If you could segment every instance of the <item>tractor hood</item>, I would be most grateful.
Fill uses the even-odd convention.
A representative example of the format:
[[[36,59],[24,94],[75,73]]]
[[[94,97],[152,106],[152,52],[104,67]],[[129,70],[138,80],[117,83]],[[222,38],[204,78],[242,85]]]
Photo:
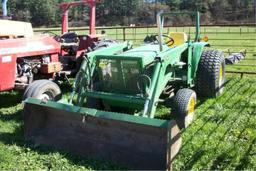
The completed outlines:
[[[138,58],[142,58],[143,65],[146,65],[154,61],[155,57],[157,57],[159,54],[160,53],[159,46],[158,44],[147,44],[142,46],[141,46],[130,50],[123,53],[124,54],[119,54],[119,56],[128,57],[132,58],[133,57]],[[165,46],[163,51],[170,49],[169,47]]]

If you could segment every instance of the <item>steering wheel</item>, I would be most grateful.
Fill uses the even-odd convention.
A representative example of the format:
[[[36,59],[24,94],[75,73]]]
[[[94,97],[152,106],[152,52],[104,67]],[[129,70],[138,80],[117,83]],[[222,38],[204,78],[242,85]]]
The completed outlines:
[[[168,35],[164,34],[162,36],[167,38],[170,39],[166,41],[165,44],[169,45],[167,46],[172,46],[175,42],[173,38]]]
[[[173,38],[168,35],[164,34],[162,36],[169,39],[167,40],[169,41],[164,41],[166,45],[167,44],[168,46],[172,46],[175,42]],[[153,35],[155,39],[155,42],[156,40],[159,44],[159,40],[158,37],[157,39],[158,35]]]

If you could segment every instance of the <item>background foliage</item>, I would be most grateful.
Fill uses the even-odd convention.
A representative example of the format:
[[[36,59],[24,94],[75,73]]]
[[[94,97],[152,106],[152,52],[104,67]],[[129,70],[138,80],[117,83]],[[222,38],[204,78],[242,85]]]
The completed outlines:
[[[97,4],[97,25],[128,25],[132,24],[141,25],[149,25],[155,23],[155,14],[161,9],[168,11],[193,11],[198,10],[204,13],[203,18],[203,24],[215,24],[224,23],[228,24],[233,23],[254,23],[255,19],[255,5],[252,0],[117,0],[104,0],[103,3]],[[10,0],[8,3],[8,7],[9,13],[14,19],[19,20],[32,22],[33,26],[37,27],[40,26],[58,26],[61,22],[61,11],[59,8],[59,3],[72,1],[74,0],[53,0],[49,1],[41,0]],[[70,21],[75,26],[83,25],[83,21],[88,21],[88,7],[77,7],[70,11]],[[181,25],[183,21],[178,21]],[[184,21],[188,24],[189,21]]]

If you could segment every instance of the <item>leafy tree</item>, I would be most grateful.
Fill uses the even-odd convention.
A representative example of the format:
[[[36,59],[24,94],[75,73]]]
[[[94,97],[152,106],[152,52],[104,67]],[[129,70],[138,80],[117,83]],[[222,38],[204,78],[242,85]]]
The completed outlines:
[[[204,13],[202,18],[205,23],[242,22],[254,22],[254,0],[117,0],[105,0],[101,3],[97,4],[97,20],[98,25],[127,25],[136,23],[145,24],[155,24],[155,14],[161,9],[172,11],[194,11],[198,10]],[[70,2],[76,0],[10,0],[8,3],[9,14],[16,20],[32,22],[34,27],[43,26],[56,26],[61,24],[61,12],[59,4],[63,2]],[[89,11],[88,7],[78,7],[70,10],[70,21],[75,25],[81,25],[89,19]]]

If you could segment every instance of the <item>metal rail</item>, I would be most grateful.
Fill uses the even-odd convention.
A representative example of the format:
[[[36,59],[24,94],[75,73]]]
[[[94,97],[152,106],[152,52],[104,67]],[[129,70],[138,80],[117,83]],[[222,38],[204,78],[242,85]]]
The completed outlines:
[[[251,23],[240,25],[242,24],[236,23],[238,24],[223,24],[207,25],[201,24],[201,27],[242,27],[240,28],[246,27],[250,27],[254,28],[256,25],[255,23]],[[102,27],[96,27],[96,29],[128,29],[135,28],[133,29],[140,28],[156,28],[156,26],[152,25],[150,26],[132,26],[134,27],[128,26],[120,26]],[[35,32],[40,31],[38,32],[45,31],[61,31],[61,28],[38,28],[34,29]],[[163,27],[176,27],[180,28],[187,27],[194,27],[194,25],[166,25]],[[71,30],[75,30],[79,31],[83,30],[87,30],[90,28],[86,27],[80,27],[78,28],[70,28]]]
[[[240,76],[242,79],[244,75],[256,75],[256,72],[254,71],[237,71],[227,70],[226,73],[231,74],[240,74]]]
[[[256,52],[255,45],[248,45],[242,41],[256,41],[255,37],[252,36],[256,33],[256,24],[252,23],[252,24],[241,25],[241,24],[224,25],[220,24],[216,25],[200,25],[204,28],[201,28],[202,34],[214,35],[218,35],[231,34],[239,35],[239,37],[231,38],[225,38],[225,36],[222,38],[210,38],[211,41],[219,41],[217,42],[223,41],[222,45],[218,44],[212,44],[212,47],[216,47],[218,48],[222,47],[226,47],[230,50],[230,47],[234,47],[245,48],[247,53],[252,57],[243,59],[245,61],[252,61],[252,62],[256,61]],[[123,26],[117,27],[96,27],[96,30],[110,30],[108,36],[113,38],[117,40],[130,40],[134,41],[134,45],[138,45],[143,39],[143,35],[156,34],[156,26],[137,26],[133,27]],[[195,30],[194,29],[186,28],[184,27],[195,27],[190,25],[176,26],[165,26],[167,27],[174,28],[174,30],[179,31],[189,32],[190,34],[194,34]],[[226,71],[227,74],[239,74],[242,79],[244,75],[256,75],[256,71],[244,71],[239,71],[233,70],[231,69]],[[34,29],[35,32],[54,31],[61,31],[61,28],[51,28],[47,29]],[[237,64],[232,67],[251,67],[256,68],[255,62],[250,64]],[[80,27],[78,28],[71,28],[70,31],[89,31],[89,27]],[[236,44],[233,45],[229,44],[225,44],[225,40],[226,41],[240,42],[240,45]],[[223,32],[223,30],[218,28],[214,28],[214,26],[227,27],[232,27]],[[248,36],[245,38],[241,35],[251,35],[248,40]],[[235,51],[228,50],[228,53],[235,53]],[[235,27],[239,27],[238,29],[234,30],[231,29]],[[139,29],[144,29],[143,31]],[[166,30],[169,32],[169,29]]]
[[[256,65],[252,64],[236,64],[231,67],[255,67],[256,69]]]

